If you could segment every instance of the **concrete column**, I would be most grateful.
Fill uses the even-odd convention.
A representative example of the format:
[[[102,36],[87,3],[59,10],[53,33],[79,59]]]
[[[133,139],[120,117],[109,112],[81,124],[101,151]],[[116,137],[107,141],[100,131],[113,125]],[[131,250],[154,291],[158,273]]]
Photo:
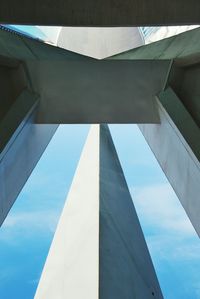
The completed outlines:
[[[200,103],[199,99],[200,89],[200,68],[199,64],[200,60],[200,29],[198,28],[136,49],[111,57],[110,59],[128,60],[149,59],[158,60],[173,59],[173,64],[166,77],[166,81],[162,92],[157,92],[157,108],[160,118],[160,124],[139,124],[139,127],[172,186],[180,200],[196,231],[200,236],[200,222],[199,218],[200,210],[200,202],[199,198],[200,190]],[[148,85],[148,82],[143,83]]]
[[[199,219],[200,211],[200,203],[199,199],[200,189],[200,129],[188,111],[171,88],[169,88],[158,96],[157,105],[158,106],[161,123],[160,125],[152,124],[140,124],[139,127],[157,159],[160,165],[172,186],[199,236],[200,236],[200,223]]]
[[[64,299],[68,298],[79,299],[97,299],[99,290],[98,274],[99,270],[99,125],[94,125],[91,130],[88,137],[84,148],[65,204],[44,268],[35,297],[35,299]]]
[[[0,79],[2,83],[0,102],[1,103],[0,122],[0,225],[2,224],[9,211],[28,178],[57,128],[57,125],[36,125],[35,122],[39,100],[38,96],[30,90],[30,83],[25,73],[22,63],[17,60],[0,56]]]
[[[45,264],[35,297],[35,299],[63,299],[67,298],[80,299],[106,299],[163,298],[139,222],[120,164],[110,133],[106,125],[94,125],[89,134],[65,205]]]

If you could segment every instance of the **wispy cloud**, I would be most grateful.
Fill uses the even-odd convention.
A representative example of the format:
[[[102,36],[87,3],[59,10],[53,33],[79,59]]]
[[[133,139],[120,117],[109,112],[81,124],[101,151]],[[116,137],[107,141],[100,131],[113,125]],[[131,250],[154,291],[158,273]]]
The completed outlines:
[[[138,213],[141,217],[143,221],[147,223],[151,226],[155,226],[159,229],[160,228],[170,231],[171,233],[178,232],[184,234],[194,235],[195,232],[193,227],[191,224],[189,219],[170,185],[166,183],[162,183],[164,184],[153,185],[145,187],[136,188],[132,188],[131,193],[132,193],[133,201],[136,207]]]
[[[9,228],[16,227],[14,228],[21,227],[32,227],[32,229],[37,228],[42,229],[47,228],[51,231],[55,231],[55,226],[57,222],[59,217],[59,213],[57,211],[55,212],[51,210],[47,211],[37,212],[26,212],[16,213],[11,216],[7,217],[3,225],[4,228]]]
[[[45,238],[49,238],[53,237],[53,235],[56,229],[57,223],[59,219],[59,211],[48,210],[46,211],[20,212],[12,214],[7,217],[1,229],[0,238],[0,243],[2,247],[4,243],[10,246],[20,247],[24,239],[33,240],[39,235]]]
[[[133,199],[145,236],[150,253],[159,279],[164,296],[171,299],[178,298],[191,298],[195,299],[200,298],[199,272],[200,264],[200,241],[185,212],[174,192],[169,184],[165,183],[161,184],[132,188],[131,192]],[[181,286],[181,289],[177,288],[177,284]]]

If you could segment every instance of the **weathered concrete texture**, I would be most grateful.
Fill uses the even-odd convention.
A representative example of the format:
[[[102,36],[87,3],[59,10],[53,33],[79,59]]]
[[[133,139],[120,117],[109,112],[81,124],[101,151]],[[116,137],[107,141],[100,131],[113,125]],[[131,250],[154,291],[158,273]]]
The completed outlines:
[[[109,130],[107,126],[101,124],[100,131],[100,287],[99,285],[100,294],[99,299],[108,299],[113,298],[118,299],[143,298],[147,299],[152,298],[162,298],[162,295],[145,241],[139,222],[123,173]]]
[[[200,220],[199,222],[200,208],[199,196],[200,192],[200,132],[199,128],[174,92],[169,88],[159,96],[158,106],[161,123],[160,125],[153,124],[151,125],[138,125],[150,146],[168,179],[175,191],[199,236],[200,236]]]
[[[83,1],[79,0],[51,0],[37,0],[33,1],[29,0],[1,0],[0,5],[0,23],[17,24],[52,25],[75,26],[128,26],[153,25],[198,24],[200,20],[200,4],[198,0],[177,0],[172,2],[171,0],[154,0],[153,2],[148,0],[129,0],[125,1],[121,0],[94,1],[90,0]]]
[[[57,43],[59,47],[76,52],[80,54],[92,57],[99,59],[103,59],[112,55],[138,47],[144,44],[144,40],[140,31],[139,27],[109,28],[103,28],[89,27],[91,28],[83,27],[62,27],[62,28],[58,37],[58,41]]]
[[[99,281],[99,189],[99,125],[94,125],[90,131],[77,168],[70,191],[57,228],[36,293],[35,299],[64,299],[68,298],[79,299],[98,299]]]

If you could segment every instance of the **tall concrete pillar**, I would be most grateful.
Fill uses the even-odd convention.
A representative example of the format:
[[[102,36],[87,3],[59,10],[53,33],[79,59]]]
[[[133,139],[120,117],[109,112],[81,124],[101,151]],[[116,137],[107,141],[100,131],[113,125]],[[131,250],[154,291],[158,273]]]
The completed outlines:
[[[172,63],[163,86],[163,90],[159,92],[153,97],[157,99],[156,107],[160,118],[160,124],[146,124],[148,123],[139,124],[139,127],[148,143],[165,174],[177,195],[197,233],[200,237],[200,223],[199,219],[200,209],[200,202],[199,198],[200,190],[200,103],[199,99],[200,89],[200,38],[200,28],[186,32],[173,37],[114,56],[110,59],[129,60],[136,61],[142,59],[151,59],[159,61],[167,59],[171,59]],[[149,81],[141,81],[144,85],[148,85]]]
[[[30,82],[25,70],[24,65],[20,60],[2,56],[0,54],[0,78],[1,82],[0,113],[0,225],[2,224],[15,200],[28,178],[37,163],[58,126],[53,124],[41,125],[35,124],[36,117],[39,101],[39,97],[30,87]]]
[[[67,298],[80,299],[106,299],[163,298],[139,222],[123,173],[108,127],[104,125],[93,125],[91,129],[80,159],[78,167],[51,246],[36,293],[35,299],[63,299]]]

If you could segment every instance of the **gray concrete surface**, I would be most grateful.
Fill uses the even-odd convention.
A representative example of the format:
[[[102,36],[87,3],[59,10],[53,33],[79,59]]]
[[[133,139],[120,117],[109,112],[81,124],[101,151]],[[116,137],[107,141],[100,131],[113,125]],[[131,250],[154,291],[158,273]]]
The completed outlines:
[[[16,35],[8,32],[0,31],[0,55],[5,57],[18,59],[23,61],[27,77],[30,79],[30,89],[40,96],[37,121],[39,123],[125,123],[131,122],[142,123],[146,122],[151,123],[159,122],[159,117],[155,109],[155,95],[162,90],[170,67],[170,61],[109,61],[111,60],[100,61],[62,49],[50,46],[34,40]]]
[[[147,299],[158,298],[163,298],[145,241],[121,167],[107,125],[93,125],[90,131],[77,168],[55,235],[44,267],[36,293],[35,299],[63,299],[67,298],[80,299],[118,299],[143,298]]]
[[[153,124],[149,125],[144,124],[138,125],[165,174],[177,195],[189,218],[199,236],[200,236],[200,223],[199,219],[200,211],[200,162],[199,158],[200,148],[200,130],[190,115],[181,102],[173,92],[173,91],[168,90],[158,97],[161,99],[157,101],[161,123],[160,125]],[[173,105],[170,110],[170,104],[174,104]]]
[[[17,24],[51,25],[74,26],[138,26],[165,25],[198,24],[200,20],[200,5],[199,0],[177,0],[172,2],[171,0],[156,0],[152,1],[146,0],[117,0],[113,1],[111,0],[99,1],[87,0],[83,1],[79,0],[34,0],[36,1],[28,0],[1,0],[0,5],[0,23]]]
[[[39,96],[31,90],[30,81],[26,73],[26,71],[21,61],[11,58],[0,56],[0,70],[1,90],[0,105],[1,109],[0,116],[0,225],[2,224],[17,197],[35,166],[57,128],[57,125],[36,125],[35,122],[39,100]]]
[[[57,125],[39,125],[35,124],[35,109],[28,112],[21,121],[20,125],[16,129],[5,149],[0,155],[0,221],[0,225],[2,224],[17,197],[37,163],[49,142],[56,130]],[[9,123],[6,125],[9,126]]]
[[[39,123],[137,123],[159,123],[159,118],[155,106],[155,95],[160,92],[163,88],[171,65],[171,61],[77,61],[43,61],[39,62],[27,62],[27,66],[35,92],[40,95],[40,100],[37,121]]]
[[[138,47],[144,44],[144,40],[139,28],[137,27],[116,27],[112,28],[108,27],[104,28],[90,27],[62,27],[60,33],[58,37],[57,45],[62,48],[79,53],[80,54],[92,57],[98,59],[103,59],[112,55],[120,53],[124,51]]]
[[[161,123],[159,125],[153,124],[141,124],[139,127],[161,166],[165,174],[172,186],[198,234],[200,236],[200,223],[199,219],[200,209],[200,145],[200,100],[199,102],[200,87],[199,83],[200,77],[200,69],[199,65],[200,59],[200,29],[198,28],[191,31],[153,43],[147,46],[137,48],[114,56],[108,59],[131,60],[147,59],[158,60],[173,59],[173,64],[167,77],[163,92],[157,95],[159,99],[157,103]]]
[[[100,234],[99,241],[100,245],[99,258],[100,264],[99,299],[109,299],[113,298],[118,299],[143,298],[147,299],[154,298],[163,298],[147,247],[139,222],[133,203],[127,184],[108,128],[106,125],[101,125],[100,128],[100,218]]]

